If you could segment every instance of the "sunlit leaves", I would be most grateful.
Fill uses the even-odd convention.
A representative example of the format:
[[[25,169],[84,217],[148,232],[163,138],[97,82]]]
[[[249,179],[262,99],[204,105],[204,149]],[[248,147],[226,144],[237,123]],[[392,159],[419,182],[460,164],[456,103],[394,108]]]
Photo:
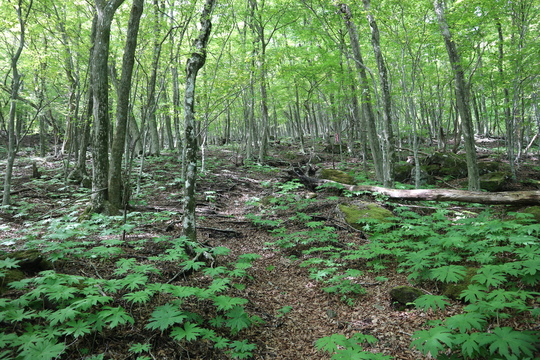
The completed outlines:
[[[149,323],[145,327],[149,329],[158,329],[162,331],[177,323],[182,323],[186,319],[186,315],[180,310],[179,306],[169,303],[164,305],[163,305],[156,308],[151,315]]]

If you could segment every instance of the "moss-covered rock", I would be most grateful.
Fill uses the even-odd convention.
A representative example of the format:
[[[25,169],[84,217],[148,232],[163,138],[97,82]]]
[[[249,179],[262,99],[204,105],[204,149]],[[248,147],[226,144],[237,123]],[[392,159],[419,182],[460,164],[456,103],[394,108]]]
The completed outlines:
[[[422,161],[422,169],[432,176],[441,177],[461,178],[467,176],[467,165],[465,155],[448,152],[436,152]]]
[[[520,210],[519,212],[525,213],[532,214],[535,221],[539,223],[540,223],[540,206],[530,206]]]
[[[361,229],[366,222],[370,220],[376,220],[382,222],[387,222],[389,218],[394,216],[392,212],[376,204],[358,201],[350,204],[340,204],[339,208],[346,222],[351,226],[357,229]]]
[[[419,297],[425,294],[422,290],[409,286],[397,286],[390,290],[390,296],[392,303],[400,307],[404,307],[413,302]]]
[[[19,281],[25,278],[25,276],[24,272],[18,269],[9,269],[11,270],[7,270],[4,276],[0,278],[0,295],[4,293],[8,288],[8,284],[15,281]]]
[[[407,182],[411,180],[411,173],[414,168],[414,165],[407,163],[403,163],[401,164],[397,164],[394,168],[394,177],[396,181],[403,183]]]
[[[354,178],[350,175],[344,172],[344,171],[332,169],[319,169],[317,172],[317,176],[322,179],[330,180],[338,182],[344,184],[355,185],[355,183]]]
[[[473,267],[468,267],[464,278],[456,283],[447,283],[442,286],[442,295],[447,296],[448,298],[456,300],[460,299],[460,295],[463,291],[467,289],[471,282],[472,277],[476,275],[478,269]]]
[[[498,172],[493,172],[485,174],[480,177],[480,186],[481,188],[490,192],[495,192],[503,190],[504,186],[509,178],[510,178],[510,174],[500,171],[496,171]]]
[[[32,274],[37,273],[41,271],[54,269],[51,262],[44,258],[43,254],[37,250],[32,250],[23,250],[17,251],[0,256],[0,260],[1,259],[11,258],[19,261],[17,265],[19,270],[23,272]]]

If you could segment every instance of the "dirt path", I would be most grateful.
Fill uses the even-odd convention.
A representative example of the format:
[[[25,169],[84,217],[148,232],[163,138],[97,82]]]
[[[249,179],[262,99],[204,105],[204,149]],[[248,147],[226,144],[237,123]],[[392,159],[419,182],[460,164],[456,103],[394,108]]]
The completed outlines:
[[[382,284],[373,279],[382,274],[367,274],[365,279],[367,294],[358,297],[355,306],[351,307],[339,300],[339,295],[323,292],[321,284],[310,278],[307,270],[299,266],[302,260],[290,260],[283,252],[267,244],[276,240],[268,232],[253,225],[245,216],[258,210],[246,204],[247,199],[267,197],[269,190],[260,184],[271,179],[254,179],[247,174],[242,177],[235,173],[233,177],[227,177],[226,172],[219,179],[218,184],[229,184],[231,179],[238,182],[226,192],[219,191],[214,203],[207,204],[217,212],[200,221],[200,235],[214,246],[224,246],[230,248],[232,257],[248,253],[258,253],[263,257],[256,261],[250,272],[252,279],[247,280],[246,293],[240,294],[249,300],[248,308],[252,314],[260,317],[266,322],[252,331],[248,339],[258,346],[258,359],[330,359],[329,355],[316,350],[315,343],[320,338],[338,333],[349,336],[356,332],[373,335],[380,341],[372,347],[364,349],[391,355],[396,359],[421,359],[423,355],[408,349],[411,333],[428,319],[418,311],[402,312],[392,308],[388,292],[392,287],[406,283],[406,278],[391,272],[385,275],[390,279]],[[215,230],[203,230],[206,228],[224,228],[236,231],[240,236],[216,236]],[[346,238],[352,235],[346,231],[341,230],[341,236]],[[290,308],[285,315],[279,310]],[[204,206],[199,209],[204,213]],[[202,188],[207,186],[203,181]]]

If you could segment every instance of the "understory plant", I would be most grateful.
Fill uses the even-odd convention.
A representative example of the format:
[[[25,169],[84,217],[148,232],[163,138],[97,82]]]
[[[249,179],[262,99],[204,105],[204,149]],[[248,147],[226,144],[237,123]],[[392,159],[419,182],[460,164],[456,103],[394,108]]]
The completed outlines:
[[[69,219],[65,219],[66,229],[57,222],[48,225],[56,228],[56,237],[51,234],[28,242],[32,246],[48,249],[50,259],[63,262],[73,261],[90,264],[94,262],[108,263],[108,273],[83,276],[62,273],[52,270],[42,271],[34,276],[11,282],[9,286],[11,290],[0,299],[0,359],[53,359],[75,351],[86,359],[103,359],[104,355],[99,348],[93,348],[97,336],[105,338],[118,331],[137,332],[149,342],[134,343],[129,350],[138,359],[152,359],[157,350],[150,339],[167,337],[181,349],[189,342],[202,341],[211,343],[213,348],[234,358],[244,359],[251,356],[256,346],[241,339],[241,332],[262,321],[258,317],[249,315],[245,310],[246,299],[234,295],[244,288],[242,281],[253,261],[260,256],[253,254],[242,255],[235,263],[216,265],[218,259],[230,251],[223,247],[208,248],[183,238],[171,238],[167,237],[119,242],[117,237],[95,240],[77,238],[83,234],[95,234],[97,220],[93,219],[81,226],[69,227]],[[128,254],[130,249],[157,248],[163,250],[141,261],[140,257]],[[0,262],[0,276],[18,267],[18,261],[8,257]],[[175,269],[173,273],[163,273],[163,269]],[[198,278],[197,282],[189,282],[189,278]]]
[[[278,239],[271,245],[286,252],[293,248],[300,248],[303,259],[302,266],[309,267],[312,278],[325,283],[324,290],[338,294],[350,305],[354,305],[354,295],[364,293],[357,279],[366,271],[377,272],[391,268],[407,274],[412,283],[429,283],[441,288],[441,293],[422,296],[415,301],[417,308],[426,311],[444,310],[453,303],[442,291],[453,285],[456,300],[465,302],[463,311],[439,321],[427,323],[425,328],[412,334],[411,345],[425,355],[440,359],[535,359],[539,342],[538,327],[533,327],[540,315],[540,306],[538,302],[540,279],[540,224],[535,223],[528,214],[511,213],[502,220],[488,211],[446,211],[447,204],[441,203],[440,208],[427,215],[420,215],[404,205],[394,209],[395,218],[378,221],[362,221],[363,230],[369,234],[369,242],[340,244],[336,231],[321,221],[314,222],[311,214],[300,212],[292,201],[287,204],[289,211],[298,211],[294,219],[304,221],[304,229],[292,231],[286,224],[276,223],[269,229]],[[340,355],[343,350],[359,352],[358,341],[335,335],[333,358],[347,358]],[[520,319],[517,323],[511,319]]]

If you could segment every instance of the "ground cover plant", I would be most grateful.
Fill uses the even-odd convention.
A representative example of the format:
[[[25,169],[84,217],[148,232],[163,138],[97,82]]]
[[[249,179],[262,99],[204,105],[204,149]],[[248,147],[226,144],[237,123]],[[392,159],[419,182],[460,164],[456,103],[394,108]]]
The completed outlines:
[[[152,359],[156,358],[227,359],[241,358],[318,359],[537,359],[540,264],[539,225],[528,215],[503,208],[446,203],[394,203],[381,196],[346,192],[338,185],[326,185],[313,191],[287,175],[287,169],[249,163],[243,168],[230,163],[223,152],[212,149],[199,185],[198,216],[200,240],[194,244],[180,235],[182,204],[180,175],[174,171],[174,156],[166,155],[149,159],[139,177],[140,187],[126,216],[84,215],[91,191],[63,181],[61,162],[47,162],[48,169],[40,180],[24,178],[24,162],[19,168],[20,187],[30,189],[15,196],[15,205],[2,213],[0,272],[10,285],[3,285],[0,301],[0,359]],[[360,199],[387,207],[395,217],[382,221],[364,220],[353,229],[338,212],[340,203]],[[393,304],[388,292],[399,285],[414,285],[425,293],[403,309]],[[15,254],[23,250],[39,253],[48,264],[47,269],[28,270]],[[344,168],[363,182],[370,178],[359,167]]]

